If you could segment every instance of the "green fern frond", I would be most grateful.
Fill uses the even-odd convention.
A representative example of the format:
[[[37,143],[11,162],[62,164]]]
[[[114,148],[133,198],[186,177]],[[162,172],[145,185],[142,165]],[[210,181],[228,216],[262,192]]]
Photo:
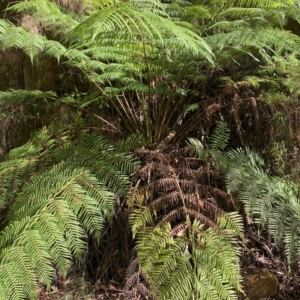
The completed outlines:
[[[216,166],[217,168],[226,169],[227,159],[221,151],[226,147],[230,136],[230,132],[226,123],[222,119],[217,125],[209,139],[210,140],[209,144],[205,147],[199,140],[191,138],[187,140],[191,146],[195,152],[196,150],[197,157],[201,160],[208,161],[210,157],[212,161]]]
[[[228,127],[227,123],[222,120],[218,123],[218,124],[210,138],[209,148],[212,150],[224,150],[224,149],[227,145],[229,139],[229,135],[230,131]]]
[[[53,97],[56,97],[56,93],[49,91],[45,92],[37,90],[32,91],[20,90],[10,90],[6,91],[1,91],[0,94],[0,102],[5,105],[18,104],[25,102],[32,101],[39,99],[45,99]]]
[[[59,60],[63,57],[67,50],[62,44],[56,41],[50,40],[46,40],[44,43],[44,51],[45,55],[47,55],[51,57],[55,57],[56,58],[59,63],[61,61]]]
[[[51,130],[55,130],[53,126],[49,129],[45,128],[32,137],[31,141],[24,145],[11,151],[0,165],[0,174],[5,180],[0,182],[3,193],[3,205],[12,204],[4,224],[4,228],[0,234],[0,281],[1,285],[0,296],[5,295],[9,299],[21,300],[26,298],[35,299],[35,287],[38,279],[42,280],[46,286],[50,287],[54,270],[59,269],[65,276],[69,268],[72,255],[80,259],[86,247],[87,235],[91,234],[99,238],[106,221],[113,217],[116,201],[116,197],[112,189],[125,194],[130,184],[125,172],[131,173],[137,165],[133,157],[116,150],[107,140],[96,135],[88,136],[84,133],[77,141],[77,146],[72,143],[67,131],[57,130],[54,138]],[[12,273],[10,267],[14,267],[14,274],[18,274],[18,282]]]
[[[288,51],[293,52],[298,51],[300,39],[295,35],[289,32],[277,29],[267,28],[256,28],[254,29],[246,27],[241,29],[231,31],[227,33],[217,33],[211,36],[206,37],[205,40],[212,48],[216,52],[222,53],[225,49],[230,50],[231,47],[239,47],[244,50],[247,51],[248,48],[256,49],[264,60],[265,51],[269,52],[269,55],[279,55],[283,53],[283,51]]]
[[[231,212],[229,213],[223,214],[218,218],[217,222],[220,227],[221,228],[232,232],[241,239],[243,240],[244,238],[244,227],[242,218],[239,213],[235,212]]]
[[[142,208],[140,209],[135,209],[132,213],[130,217],[130,223],[133,236],[134,238],[138,232],[148,224],[151,224],[153,220],[152,212],[151,212],[149,208]]]
[[[130,3],[131,3],[133,7],[137,7],[138,8],[143,9],[157,15],[168,18],[169,17],[167,13],[166,15],[165,9],[165,6],[161,1],[157,0],[131,0]]]
[[[241,278],[239,274],[239,260],[238,256],[239,252],[237,249],[233,251],[234,239],[228,235],[221,236],[212,229],[204,230],[200,223],[195,221],[189,228],[190,233],[188,237],[184,238],[178,237],[176,238],[172,237],[170,224],[166,223],[161,225],[155,229],[144,229],[138,234],[136,247],[142,270],[146,275],[149,281],[152,292],[155,292],[160,299],[190,299],[191,295],[194,295],[196,299],[237,299],[236,291],[241,291]]]
[[[46,166],[48,162],[46,158],[47,154],[52,151],[55,146],[55,142],[49,132],[45,128],[32,138],[32,141],[18,148],[11,150],[9,154],[6,155],[0,166],[0,188],[1,192],[0,197],[0,205],[8,204],[12,204],[17,194],[25,183],[26,179],[34,175],[37,169],[41,167],[41,165]],[[62,142],[67,140],[62,138]]]
[[[111,33],[115,38],[119,37],[122,42],[119,47],[120,52],[124,43],[128,43],[134,37],[139,44],[135,42],[135,46],[149,47],[147,52],[150,54],[154,45],[161,46],[165,48],[168,44],[181,53],[186,51],[197,56],[203,57],[209,61],[212,61],[212,55],[209,48],[202,40],[199,36],[185,29],[178,27],[168,19],[162,18],[146,11],[137,9],[126,3],[120,3],[110,8],[92,15],[80,24],[74,30],[74,35],[80,37],[84,37],[86,46],[90,47],[90,44],[102,46]],[[143,45],[143,40],[148,42]],[[126,33],[126,39],[123,33]],[[173,47],[177,44],[177,48]],[[116,31],[119,34],[116,36]]]
[[[79,23],[68,14],[63,13],[59,7],[55,2],[44,0],[30,0],[25,2],[19,2],[9,7],[7,10],[15,11],[19,13],[23,13],[31,16],[33,22],[35,22],[47,28],[54,26],[57,27],[61,30],[63,29],[64,33],[69,31]]]
[[[193,147],[192,150],[195,151],[196,151],[197,157],[200,159],[206,159],[207,157],[207,152],[204,147],[204,146],[198,139],[190,138],[188,140],[189,144]]]
[[[123,195],[127,189],[129,182],[128,178],[123,174],[131,174],[138,164],[132,155],[121,154],[120,156],[117,151],[117,154],[113,147],[104,137],[95,134],[90,136],[84,135],[81,136],[81,141],[77,146],[70,144],[63,148],[57,149],[53,154],[56,161],[66,161],[70,163],[74,166],[80,167],[83,166],[88,167],[91,171],[102,183],[112,189],[115,193]],[[85,152],[84,156],[80,155]]]
[[[239,6],[254,7],[269,8],[273,8],[275,9],[285,5],[292,5],[294,4],[294,0],[275,1],[267,0],[238,0],[238,2],[237,2]]]
[[[248,217],[253,218],[254,222],[260,225],[267,227],[277,246],[284,246],[285,253],[289,264],[295,259],[299,259],[299,207],[298,190],[295,185],[283,179],[275,177],[271,177],[266,174],[263,169],[263,160],[256,154],[248,149],[244,152],[239,150],[229,152],[230,161],[228,164],[229,168],[226,175],[227,187],[230,192],[237,194],[238,198],[244,205]]]
[[[193,5],[184,8],[183,17],[194,18],[198,19],[199,20],[203,20],[210,19],[212,16],[207,7],[198,5]]]
[[[118,0],[84,0],[83,3],[83,5],[87,8],[89,8],[93,13],[93,11],[102,10],[108,7],[115,5],[117,2],[118,4]]]
[[[21,275],[16,272],[16,264],[14,263],[7,263],[3,265],[0,265],[0,278],[2,294],[6,297],[1,299],[25,299],[30,295],[27,295],[22,284],[20,282],[20,276]],[[35,298],[30,298],[33,299]]]
[[[128,152],[136,150],[146,145],[145,137],[139,134],[133,134],[128,137],[128,138],[118,141],[115,147],[117,151]]]

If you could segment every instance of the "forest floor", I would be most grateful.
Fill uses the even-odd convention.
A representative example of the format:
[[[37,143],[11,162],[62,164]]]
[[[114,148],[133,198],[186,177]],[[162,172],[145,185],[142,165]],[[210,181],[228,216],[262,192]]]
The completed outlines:
[[[290,270],[284,255],[283,249],[279,249],[272,244],[271,238],[267,230],[260,230],[253,224],[246,227],[245,238],[245,242],[241,244],[242,248],[241,262],[241,270],[244,280],[244,290],[249,299],[257,300],[261,299],[280,300],[300,300],[300,269],[298,264],[292,262]],[[242,296],[241,295],[240,299],[248,299]]]
[[[267,231],[263,229],[258,236],[259,230],[253,225],[247,226],[245,237],[245,241],[241,243],[241,270],[244,280],[244,289],[248,297],[244,295],[239,295],[239,300],[257,300],[261,299],[268,300],[300,300],[300,269],[297,264],[293,264],[290,270],[285,260],[283,251],[278,249],[273,246]],[[73,274],[65,279],[56,280],[56,283],[52,285],[50,292],[41,286],[38,300],[117,300],[122,299],[122,284],[115,282],[104,283],[100,282],[92,283],[79,276],[77,277]],[[131,300],[143,299],[139,297]]]
[[[117,283],[112,284],[112,283],[105,284],[98,282],[94,284],[88,282],[81,278],[75,279],[68,278],[67,280],[61,282],[60,288],[55,286],[51,286],[51,291],[47,292],[43,287],[40,290],[39,296],[37,300],[117,300],[121,299],[122,289]]]

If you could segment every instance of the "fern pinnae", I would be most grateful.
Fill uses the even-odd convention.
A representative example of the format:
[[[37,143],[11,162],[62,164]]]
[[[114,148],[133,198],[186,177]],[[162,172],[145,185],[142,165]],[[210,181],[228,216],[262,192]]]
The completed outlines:
[[[224,120],[222,118],[221,120],[217,125],[213,133],[210,138],[210,142],[208,146],[210,150],[224,150],[224,149],[227,145],[229,139],[230,133],[230,131],[226,122],[222,121]]]
[[[18,268],[19,272],[18,276],[22,277],[23,278],[27,278],[26,282],[24,282],[23,287],[25,293],[29,298],[30,299],[34,299],[36,295],[36,289],[35,291],[36,281],[36,274],[34,268],[32,268],[31,262],[29,258],[22,248],[20,247],[14,247],[13,250],[6,254],[9,255],[8,261],[12,263]],[[6,261],[6,257],[4,257],[4,261]]]
[[[24,249],[23,250],[28,256],[31,262],[31,267],[36,271],[36,277],[41,278],[44,284],[49,288],[52,280],[53,275],[54,267],[51,262],[51,257],[46,245],[41,236],[38,230],[34,229],[30,230],[26,230],[21,233],[16,244]]]
[[[68,249],[67,244],[64,238],[62,233],[59,229],[56,224],[57,220],[53,215],[45,212],[41,214],[35,216],[35,227],[38,231],[44,241],[48,251],[55,266],[66,276],[67,271],[70,265],[71,255],[70,249]]]
[[[117,151],[128,152],[136,150],[146,145],[146,142],[144,136],[140,134],[132,134],[125,139],[119,140],[115,146],[115,148]]]
[[[57,220],[57,224],[62,233],[66,235],[67,240],[68,248],[72,251],[73,255],[79,259],[82,255],[85,248],[85,244],[84,241],[87,237],[86,233],[82,228],[76,216],[66,203],[65,199],[59,197],[54,200],[48,202],[45,209],[55,216]]]
[[[16,275],[16,265],[11,262],[3,265],[0,265],[0,278],[1,286],[4,287],[5,292],[3,293],[5,294],[7,298],[3,298],[3,300],[6,299],[25,299],[28,295],[25,294],[24,288],[20,282],[20,278],[18,273],[18,275]]]
[[[148,208],[142,208],[138,209],[135,209],[132,213],[130,217],[130,222],[132,230],[133,237],[135,237],[137,233],[147,225],[152,223],[153,217],[150,209]]]
[[[297,218],[292,218],[289,228],[284,228],[286,229],[284,233],[284,241],[286,246],[285,248],[285,252],[289,266],[296,257],[297,260],[299,253],[299,248],[300,242],[299,244],[300,233],[299,229],[300,223],[299,217]]]
[[[24,229],[30,230],[32,225],[30,221],[30,217],[26,215],[26,217],[19,220],[15,220],[7,225],[1,232],[0,235],[0,248],[3,249],[9,246],[12,242],[16,240],[19,235],[21,234]]]
[[[72,27],[76,26],[77,22],[68,15],[63,13],[59,8],[59,7],[56,3],[45,0],[32,0],[26,3],[20,2],[15,4],[11,6],[6,10],[8,10],[24,13],[28,13],[33,16],[33,22],[39,23],[46,28],[51,26],[64,28],[64,32],[70,31]]]
[[[244,239],[244,233],[243,235],[244,230],[243,221],[241,215],[236,212],[232,212],[228,213],[224,213],[218,217],[217,222],[217,223],[222,229],[226,229],[227,232],[234,232],[234,234],[242,240]]]

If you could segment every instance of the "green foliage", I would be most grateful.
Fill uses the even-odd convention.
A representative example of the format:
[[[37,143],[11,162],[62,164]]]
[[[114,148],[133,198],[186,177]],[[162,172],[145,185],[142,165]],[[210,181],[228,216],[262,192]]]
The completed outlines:
[[[219,165],[226,174],[226,184],[228,193],[236,196],[238,202],[237,206],[243,205],[247,214],[248,222],[253,222],[269,230],[275,245],[279,247],[284,247],[287,260],[290,265],[293,261],[299,259],[299,242],[300,238],[299,231],[299,209],[300,202],[298,198],[298,189],[296,185],[282,178],[269,176],[264,169],[264,161],[257,153],[246,148],[245,150],[239,149],[235,150],[231,150],[226,153],[218,152],[218,162],[223,162]],[[210,157],[214,158],[214,155],[209,156],[210,152],[197,139],[190,139],[190,142],[199,158],[207,160]],[[212,137],[211,145],[223,145],[223,140],[222,131],[226,128],[226,124],[220,122],[217,127],[215,132]]]
[[[229,166],[226,178],[228,191],[237,194],[238,201],[243,203],[248,217],[258,224],[268,228],[276,246],[284,246],[287,259],[289,264],[295,259],[299,260],[299,243],[300,239],[299,230],[299,208],[298,190],[295,184],[281,178],[268,176],[263,169],[263,160],[254,152],[248,149],[246,151],[238,150],[228,152],[229,162]]]
[[[87,235],[91,234],[99,238],[105,222],[113,217],[116,203],[116,194],[123,195],[129,187],[129,181],[126,174],[131,173],[137,165],[132,156],[116,151],[102,136],[81,134],[75,143],[66,132],[54,128],[44,129],[37,133],[28,143],[11,151],[0,164],[0,171],[1,209],[9,208],[9,212],[2,225],[3,229],[0,234],[0,283],[1,288],[0,299],[35,299],[37,278],[42,281],[49,289],[54,270],[58,268],[65,276],[69,268],[72,256],[80,259],[86,247]]]
[[[66,273],[72,256],[81,257],[88,234],[100,236],[105,220],[110,220],[114,214],[115,194],[125,195],[129,185],[128,173],[132,174],[134,185],[126,199],[131,212],[131,229],[136,241],[140,265],[149,282],[151,292],[163,299],[235,299],[240,286],[237,237],[243,238],[241,217],[234,213],[226,213],[217,206],[220,200],[232,208],[235,204],[231,195],[212,185],[211,178],[222,169],[227,171],[227,190],[237,195],[238,200],[244,204],[248,216],[260,225],[268,227],[277,245],[284,244],[289,263],[299,256],[298,201],[295,187],[282,179],[269,177],[263,170],[263,162],[254,152],[237,150],[224,155],[229,137],[229,131],[224,121],[219,122],[209,140],[190,139],[189,153],[179,159],[161,153],[170,143],[180,141],[204,120],[209,119],[202,100],[210,98],[220,81],[233,91],[244,87],[265,88],[265,95],[272,95],[284,86],[283,99],[290,94],[295,100],[299,95],[298,80],[300,37],[284,29],[289,20],[300,21],[299,1],[287,0],[281,1],[255,0],[173,1],[164,4],[157,0],[102,0],[71,1],[30,0],[16,2],[8,9],[21,15],[20,27],[5,19],[0,20],[0,44],[2,49],[21,48],[35,64],[45,56],[55,57],[67,70],[77,70],[90,86],[91,94],[65,95],[58,100],[54,92],[28,91],[8,91],[0,93],[0,102],[9,105],[39,99],[68,103],[81,110],[96,102],[101,110],[108,104],[121,128],[116,131],[133,134],[125,141],[120,142],[114,147],[100,135],[89,135],[72,127],[70,136],[63,130],[43,130],[22,147],[12,150],[0,165],[0,208],[4,211],[10,208],[0,236],[0,299],[14,299],[33,298],[37,277],[49,286],[55,267]],[[146,163],[139,171],[133,172],[136,165],[132,157],[123,153],[145,143],[150,147],[159,151],[140,154]],[[196,169],[189,159],[200,160]],[[82,124],[78,117],[78,127],[82,129]]]
[[[16,90],[9,90],[7,91],[1,91],[0,94],[0,101],[1,105],[5,106],[6,105],[14,105],[25,104],[30,101],[34,101],[38,99],[45,99],[53,97],[56,97],[56,95],[53,91],[43,92],[38,90],[34,91]]]
[[[154,229],[150,228],[145,229],[140,232],[137,237],[137,250],[142,270],[146,275],[149,280],[152,293],[156,293],[157,299],[237,299],[236,294],[234,290],[241,291],[239,271],[239,253],[235,238],[229,231],[221,233],[220,231],[212,228],[205,230],[203,225],[199,221],[187,222],[185,228],[186,232],[186,236],[177,238],[169,223],[164,223]]]
[[[191,145],[193,150],[197,153],[197,158],[204,160],[211,168],[213,163],[217,168],[226,166],[227,162],[222,152],[226,148],[230,136],[230,132],[227,123],[222,119],[218,123],[214,131],[209,139],[208,145],[204,146],[198,139],[190,138],[188,140],[189,144]],[[204,136],[203,139],[204,141]]]
[[[79,69],[86,80],[92,83],[101,94],[101,102],[105,101],[114,108],[127,132],[145,134],[148,146],[161,148],[161,144],[172,133],[173,137],[170,141],[179,141],[198,125],[201,106],[196,98],[192,96],[199,86],[204,86],[216,71],[228,68],[231,72],[228,77],[237,87],[246,83],[256,88],[259,83],[275,82],[267,73],[259,73],[261,67],[268,71],[278,64],[283,54],[296,58],[299,52],[300,38],[284,29],[287,18],[298,20],[298,3],[292,0],[280,1],[202,1],[198,3],[183,1],[173,1],[166,5],[157,0],[133,0],[128,2],[88,0],[81,5],[68,1],[30,0],[12,5],[9,10],[28,15],[31,22],[41,28],[40,33],[35,33],[20,26],[16,26],[5,19],[0,21],[0,43],[4,48],[17,47],[22,49],[33,59],[41,54],[53,56],[62,61],[69,67]],[[294,78],[281,81],[296,97],[299,93]],[[54,40],[47,39],[42,33],[54,32],[53,36]],[[281,61],[281,68],[287,68],[291,61]],[[252,71],[241,70],[245,66]]]
[[[291,100],[295,100],[299,98],[300,92],[298,85],[296,84],[300,78],[299,67],[299,61],[297,57],[297,53],[291,53],[293,54],[288,54],[278,57],[273,58],[271,63],[267,65],[261,69],[260,74],[264,76],[271,86],[269,93],[265,93],[263,98],[268,102],[274,104],[285,101],[286,99]]]
[[[15,11],[26,15],[30,15],[30,19],[31,25],[37,25],[38,27],[53,30],[55,29],[56,34],[63,32],[65,34],[79,23],[71,17],[73,16],[57,4],[50,1],[44,0],[30,0],[28,1],[22,1],[11,6],[6,11]]]

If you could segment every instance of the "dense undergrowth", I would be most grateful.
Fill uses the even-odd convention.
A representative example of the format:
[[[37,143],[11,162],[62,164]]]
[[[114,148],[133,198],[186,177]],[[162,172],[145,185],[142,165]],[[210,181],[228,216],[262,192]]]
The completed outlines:
[[[41,78],[29,88],[12,89],[11,85],[0,92],[0,208],[1,212],[0,253],[0,299],[36,299],[37,287],[49,289],[58,284],[57,275],[64,277],[77,273],[98,283],[118,282],[122,289],[119,296],[126,299],[256,299],[259,284],[255,277],[270,278],[272,287],[262,297],[274,296],[278,299],[297,299],[299,272],[299,138],[299,60],[300,38],[296,29],[300,15],[300,2],[295,0],[275,1],[262,0],[250,1],[164,1],[36,0],[7,2],[0,21],[0,43],[6,54],[15,49],[27,55],[30,65],[24,64],[24,74],[46,71],[39,67],[50,62],[56,89],[45,91],[46,82]],[[3,76],[11,76],[5,65],[0,71]],[[250,281],[257,291],[246,285]]]

